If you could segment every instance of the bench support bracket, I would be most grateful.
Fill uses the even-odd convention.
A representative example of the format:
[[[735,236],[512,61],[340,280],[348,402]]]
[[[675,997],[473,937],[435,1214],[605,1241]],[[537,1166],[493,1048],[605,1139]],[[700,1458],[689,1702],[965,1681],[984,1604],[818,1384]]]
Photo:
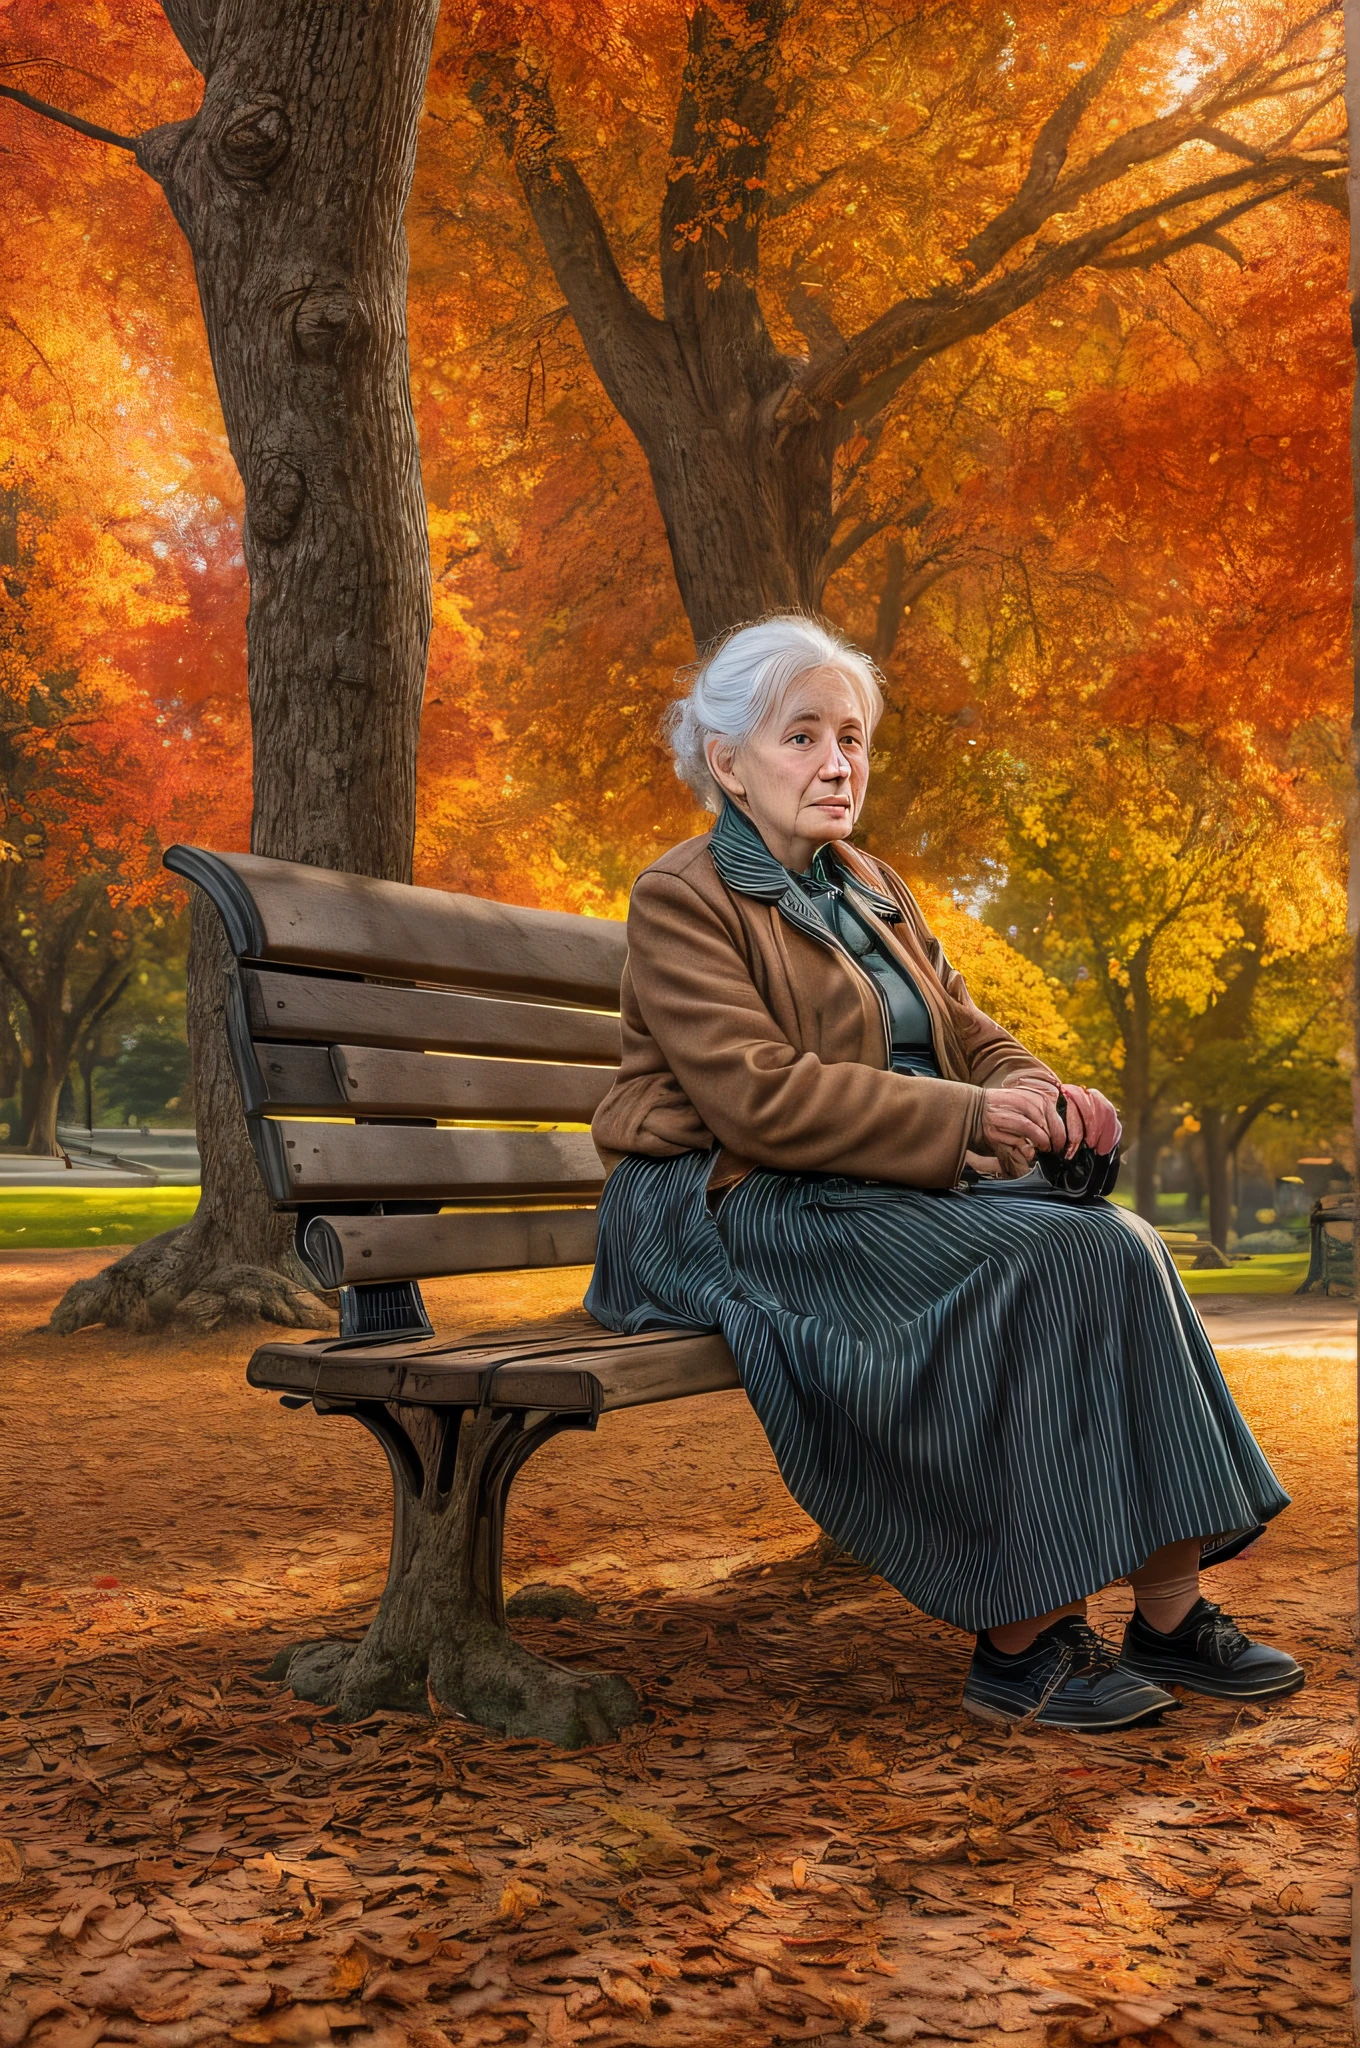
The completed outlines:
[[[329,1641],[302,1644],[290,1655],[286,1681],[298,1696],[336,1707],[342,1720],[355,1720],[383,1709],[428,1712],[432,1702],[513,1737],[538,1737],[568,1749],[607,1742],[638,1716],[638,1697],[620,1675],[576,1670],[541,1659],[516,1642],[506,1627],[501,1572],[505,1506],[514,1476],[541,1445],[564,1429],[594,1427],[594,1416],[370,1402],[317,1402],[324,1412],[349,1414],[378,1438],[386,1453],[393,1478],[394,1516],[389,1578],[374,1621],[361,1643]]]

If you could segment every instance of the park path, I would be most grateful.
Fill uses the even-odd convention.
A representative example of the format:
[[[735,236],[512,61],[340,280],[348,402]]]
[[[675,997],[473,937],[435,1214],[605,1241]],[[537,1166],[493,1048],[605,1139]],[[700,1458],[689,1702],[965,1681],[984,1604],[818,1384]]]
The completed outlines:
[[[449,2043],[765,2044],[875,2040],[1074,2048],[1078,2042],[1339,2044],[1349,2039],[1346,1968],[1352,1840],[1354,1417],[1345,1305],[1326,1304],[1312,1326],[1258,1302],[1208,1316],[1236,1392],[1296,1502],[1265,1542],[1217,1575],[1219,1596],[1246,1624],[1292,1645],[1310,1667],[1309,1689],[1270,1712],[1189,1704],[1156,1731],[1100,1740],[982,1733],[956,1707],[968,1642],[915,1613],[858,1566],[822,1563],[740,1395],[608,1418],[593,1439],[559,1439],[527,1471],[512,1511],[507,1577],[574,1585],[598,1605],[593,1620],[523,1628],[548,1655],[623,1669],[640,1684],[651,1716],[612,1747],[566,1757],[457,1723],[387,1716],[342,1731],[258,1675],[279,1642],[364,1624],[381,1584],[388,1501],[380,1460],[359,1432],[292,1415],[243,1386],[243,1337],[135,1340],[94,1330],[62,1343],[34,1332],[64,1285],[99,1254],[34,1255],[0,1261],[0,1347],[9,1456],[0,1475],[0,1623],[6,1631],[0,1740],[0,2048],[341,2042],[351,2048],[446,2048]],[[571,1297],[571,1274],[432,1287],[436,1322],[548,1311]],[[1125,1602],[1100,1603],[1112,1629]]]

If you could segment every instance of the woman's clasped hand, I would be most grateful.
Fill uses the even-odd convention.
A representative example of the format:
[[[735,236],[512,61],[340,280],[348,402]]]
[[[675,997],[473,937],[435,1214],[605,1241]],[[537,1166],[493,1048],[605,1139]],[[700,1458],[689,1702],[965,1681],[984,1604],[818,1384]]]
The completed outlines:
[[[1059,1089],[1029,1076],[1023,1083],[985,1088],[980,1133],[987,1150],[968,1152],[967,1162],[977,1173],[1015,1178],[1030,1171],[1038,1153],[1058,1153],[1070,1159],[1084,1142],[1097,1152],[1109,1151],[1121,1136],[1121,1125],[1113,1105],[1099,1091],[1066,1085],[1061,1089],[1065,1112],[1058,1111]]]

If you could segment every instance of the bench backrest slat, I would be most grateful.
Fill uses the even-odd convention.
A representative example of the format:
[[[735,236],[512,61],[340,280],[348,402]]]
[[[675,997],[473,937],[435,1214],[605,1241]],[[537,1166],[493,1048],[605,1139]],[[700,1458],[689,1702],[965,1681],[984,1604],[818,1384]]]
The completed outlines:
[[[588,1122],[611,1085],[612,1075],[605,1068],[507,1060],[483,1060],[333,1044],[329,1057],[343,1099],[354,1114],[539,1122]]]
[[[176,847],[165,864],[202,888],[221,918],[236,963],[226,1002],[227,1038],[261,1175],[274,1205],[301,1211],[301,1249],[325,1284],[375,1293],[437,1274],[587,1262],[594,1256],[595,1201],[603,1184],[603,1168],[585,1127],[611,1084],[620,1057],[619,983],[626,955],[625,927],[619,922],[538,911],[258,857]],[[391,1213],[423,1204],[445,1213]]]
[[[339,1215],[315,1217],[308,1222],[304,1238],[307,1260],[330,1287],[402,1279],[420,1280],[443,1275],[588,1264],[595,1258],[597,1220],[594,1208],[455,1212],[436,1215],[380,1217]]]
[[[173,847],[164,855],[166,866],[205,887],[218,907],[237,958],[290,963],[381,977],[436,982],[463,989],[510,993],[616,1009],[626,949],[625,926],[620,922],[518,907],[485,899],[343,874],[299,864],[243,854],[211,854],[195,848]]]
[[[300,973],[244,968],[239,973],[250,1034],[253,1038],[386,1046],[398,1049],[588,1063],[614,1069],[620,1058],[620,1028],[618,1015],[425,989],[403,988]],[[617,1008],[617,990],[610,1002]]]
[[[251,1113],[375,1117],[541,1123],[589,1123],[613,1078],[608,1069],[511,1060],[484,1060],[342,1045],[312,1046],[256,1042],[253,1049],[260,1080],[259,1092],[250,1102]]]
[[[267,1189],[275,1201],[292,1206],[354,1201],[437,1200],[449,1201],[567,1194],[590,1199],[603,1185],[603,1170],[589,1134],[435,1129],[412,1124],[378,1125],[258,1118],[251,1122],[251,1135]]]

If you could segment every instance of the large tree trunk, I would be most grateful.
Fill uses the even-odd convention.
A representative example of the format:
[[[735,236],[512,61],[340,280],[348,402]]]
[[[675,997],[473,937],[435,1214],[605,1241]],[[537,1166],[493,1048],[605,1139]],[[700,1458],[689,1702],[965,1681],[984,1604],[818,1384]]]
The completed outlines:
[[[693,401],[691,382],[678,364],[674,389],[685,392],[660,433],[639,412],[634,419],[665,525],[680,596],[699,647],[739,624],[776,610],[817,610],[821,603],[832,524],[832,468],[835,440],[826,422],[810,414],[799,393],[788,394],[781,410],[778,392],[742,403],[740,429],[733,433],[730,411],[723,424]]]
[[[352,872],[409,881],[414,843],[415,766],[431,608],[427,534],[409,382],[405,316],[407,263],[403,225],[438,0],[223,0],[177,0],[166,11],[206,83],[198,115],[140,138],[137,161],[160,182],[190,245],[230,445],[246,488],[245,552],[251,591],[248,637],[254,773],[253,851]],[[104,1274],[69,1291],[52,1321],[63,1332],[97,1320],[140,1326],[180,1311],[209,1324],[239,1314],[322,1328],[330,1318],[291,1252],[289,1224],[270,1215],[252,1158],[220,1027],[226,959],[212,916],[196,903],[189,969],[188,1012],[203,1174],[201,1206],[189,1226],[143,1245]]]

